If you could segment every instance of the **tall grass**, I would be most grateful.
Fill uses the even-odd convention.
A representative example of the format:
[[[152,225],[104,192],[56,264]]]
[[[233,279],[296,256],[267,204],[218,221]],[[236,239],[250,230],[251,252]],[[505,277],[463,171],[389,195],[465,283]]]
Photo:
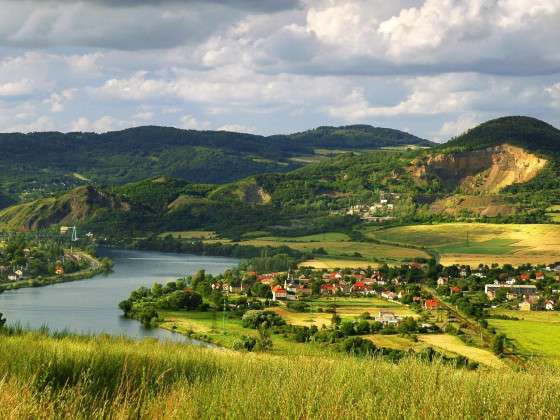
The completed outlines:
[[[66,335],[51,337],[41,333],[20,333],[0,336],[0,418],[244,418],[514,418],[560,417],[560,377],[554,368],[542,368],[521,372],[510,370],[467,371],[454,369],[437,363],[429,364],[414,359],[406,360],[396,365],[380,360],[345,358],[330,359],[303,357],[288,358],[261,354],[247,354],[153,341],[132,341],[107,337],[77,337]]]

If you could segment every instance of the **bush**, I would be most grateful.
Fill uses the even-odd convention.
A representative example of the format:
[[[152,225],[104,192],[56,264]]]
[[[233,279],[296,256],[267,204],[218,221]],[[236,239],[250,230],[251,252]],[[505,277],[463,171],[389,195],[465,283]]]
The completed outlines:
[[[257,342],[256,338],[247,336],[242,336],[242,337],[234,342],[233,346],[234,350],[238,350],[253,351],[257,343]]]
[[[297,312],[308,312],[310,309],[310,305],[304,302],[300,301],[291,301],[286,304],[288,308]]]
[[[253,310],[249,310],[243,315],[242,319],[242,323],[243,327],[257,329],[264,325],[268,327],[284,325],[285,321],[277,314],[274,312],[269,311]]]
[[[366,340],[359,337],[349,337],[341,342],[340,346],[342,350],[349,354],[356,356],[365,356],[372,355],[376,352],[377,348],[370,340]]]

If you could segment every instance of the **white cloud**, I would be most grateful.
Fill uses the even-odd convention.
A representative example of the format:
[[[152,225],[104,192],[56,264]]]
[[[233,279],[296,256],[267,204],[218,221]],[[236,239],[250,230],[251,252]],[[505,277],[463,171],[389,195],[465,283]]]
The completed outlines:
[[[236,132],[245,133],[256,133],[257,130],[256,127],[248,126],[237,124],[227,124],[217,128],[217,130],[222,131]]]
[[[447,140],[451,138],[459,135],[474,127],[482,122],[482,120],[478,115],[474,114],[461,114],[457,119],[450,121],[446,121],[434,135],[433,137],[440,141]]]
[[[53,131],[55,128],[55,124],[53,120],[49,117],[45,116],[41,116],[36,119],[31,121],[30,121],[13,125],[5,128],[0,129],[0,131],[5,132],[18,132],[27,133],[34,132]]]
[[[550,86],[545,89],[546,92],[552,100],[553,107],[554,106],[560,108],[560,82],[559,82]]]
[[[191,115],[186,115],[180,118],[181,125],[181,128],[187,129],[198,130],[202,130],[209,129],[210,125],[211,125],[210,122],[206,121],[201,121]]]
[[[0,97],[5,97],[16,96],[27,95],[32,93],[34,89],[31,81],[27,79],[23,79],[13,82],[8,82],[0,84]]]
[[[64,111],[65,103],[72,100],[77,89],[66,89],[58,93],[52,93],[49,98],[44,101],[46,103],[50,105],[50,110],[55,113]]]
[[[118,120],[110,116],[106,115],[92,121],[85,117],[81,117],[74,121],[71,126],[71,131],[80,132],[95,132],[102,133],[122,129],[127,127],[131,124],[126,121]]]

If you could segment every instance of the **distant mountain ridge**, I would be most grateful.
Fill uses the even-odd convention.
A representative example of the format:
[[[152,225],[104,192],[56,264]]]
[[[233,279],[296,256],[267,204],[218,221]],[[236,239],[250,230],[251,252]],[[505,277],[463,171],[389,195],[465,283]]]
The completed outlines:
[[[18,133],[0,134],[0,191],[15,196],[27,193],[31,198],[40,197],[46,193],[66,190],[86,183],[105,184],[122,184],[160,175],[175,177],[193,182],[212,183],[226,183],[255,174],[269,172],[285,172],[304,165],[298,156],[313,156],[316,148],[351,150],[372,149],[390,146],[416,145],[431,146],[431,142],[398,130],[366,126],[324,127],[290,135],[264,136],[223,131],[200,131],[154,126],[144,126],[100,134],[76,132],[67,133],[49,132],[24,134]]]
[[[560,157],[555,150],[560,138],[558,130],[544,123],[520,116],[486,122],[444,145],[429,149],[394,149],[355,154],[345,153],[286,172],[257,174],[225,184],[194,183],[166,176],[159,176],[127,184],[86,190],[82,187],[59,195],[9,207],[0,212],[0,228],[26,230],[64,223],[79,223],[91,230],[111,235],[120,232],[126,234],[140,234],[199,229],[227,232],[237,237],[245,232],[264,231],[274,234],[305,234],[361,222],[353,210],[377,208],[372,220],[379,216],[387,216],[400,223],[409,223],[463,220],[490,220],[502,222],[547,222],[547,209],[560,204]],[[325,134],[314,133],[319,139]],[[518,120],[519,130],[514,129]]]

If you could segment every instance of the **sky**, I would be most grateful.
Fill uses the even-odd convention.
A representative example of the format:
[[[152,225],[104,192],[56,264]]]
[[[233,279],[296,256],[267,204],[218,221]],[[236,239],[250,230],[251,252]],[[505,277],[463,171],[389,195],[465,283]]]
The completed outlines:
[[[0,132],[65,131],[108,131],[142,125],[164,125],[190,129],[239,131],[267,135],[301,131],[322,125],[368,124],[402,130],[437,141],[444,141],[484,121],[504,115],[530,115],[560,128],[560,0],[118,0],[0,0]]]

